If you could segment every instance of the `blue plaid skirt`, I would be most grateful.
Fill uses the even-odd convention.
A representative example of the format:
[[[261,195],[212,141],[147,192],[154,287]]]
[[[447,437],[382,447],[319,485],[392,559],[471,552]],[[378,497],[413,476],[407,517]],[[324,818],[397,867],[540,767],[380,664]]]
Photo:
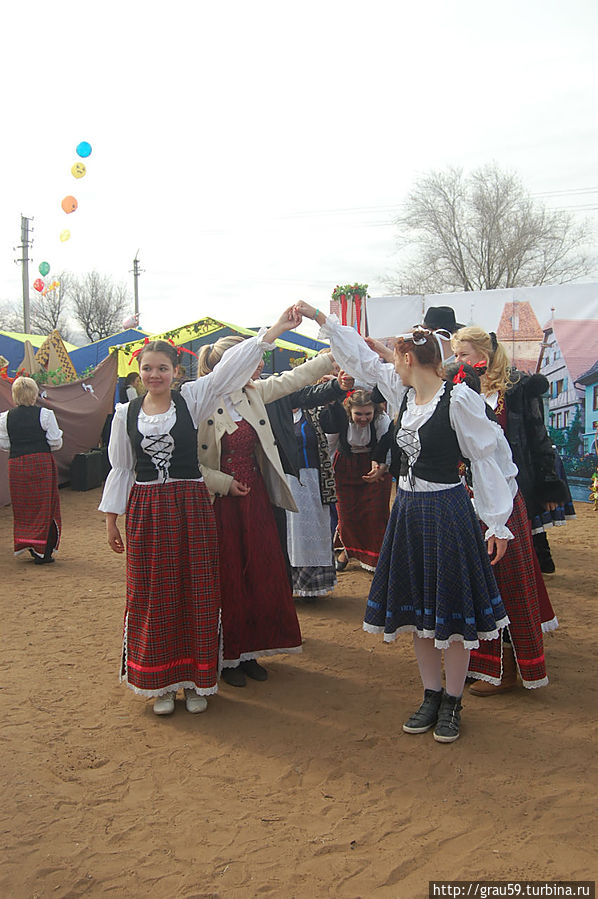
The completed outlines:
[[[479,648],[479,640],[490,640],[497,637],[500,629],[508,624],[508,617],[498,590],[476,516],[464,487],[460,486],[433,492],[412,492],[399,489],[391,513],[367,603],[364,630],[373,633],[383,633],[385,641],[392,642],[401,631],[417,632],[420,637],[434,638],[436,648],[444,648],[454,641],[462,641],[467,649]]]

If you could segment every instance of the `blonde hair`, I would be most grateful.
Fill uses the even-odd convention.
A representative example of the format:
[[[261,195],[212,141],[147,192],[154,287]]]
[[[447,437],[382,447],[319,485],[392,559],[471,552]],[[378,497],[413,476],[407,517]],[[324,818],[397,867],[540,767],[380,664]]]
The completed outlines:
[[[230,335],[219,339],[212,345],[205,345],[201,347],[198,358],[198,377],[204,376],[212,371],[220,360],[226,351],[238,343],[244,341],[243,337]]]
[[[466,342],[470,343],[478,353],[483,356],[487,364],[487,370],[481,378],[482,394],[489,395],[498,391],[505,391],[514,383],[510,375],[510,364],[508,356],[503,344],[496,340],[496,335],[492,335],[477,326],[468,326],[457,331],[452,337],[451,344],[454,352],[458,352],[459,344]]]
[[[38,386],[35,380],[29,377],[21,376],[15,379],[12,386],[12,398],[16,405],[32,406],[35,405],[39,392]]]

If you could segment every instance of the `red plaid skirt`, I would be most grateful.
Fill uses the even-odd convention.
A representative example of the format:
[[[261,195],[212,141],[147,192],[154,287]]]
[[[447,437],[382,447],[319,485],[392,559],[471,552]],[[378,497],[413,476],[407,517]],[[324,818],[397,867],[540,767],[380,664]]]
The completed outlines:
[[[235,432],[223,436],[221,451],[221,469],[251,487],[250,493],[243,497],[225,496],[216,499],[215,508],[222,561],[222,614],[224,667],[235,667],[240,662],[267,655],[301,652],[302,638],[271,503],[253,452],[259,439],[248,422],[240,421]]]
[[[30,548],[40,555],[44,555],[52,523],[55,523],[57,531],[56,550],[60,544],[61,522],[56,463],[50,453],[36,453],[9,459],[8,466],[10,491],[14,522],[14,551],[16,555]]]
[[[203,482],[183,480],[146,486],[133,485],[128,504],[126,526],[127,552],[127,589],[121,679],[138,693],[151,697],[184,687],[195,688],[203,695],[217,692],[219,644],[220,581],[218,548],[215,519],[207,490]]]
[[[493,569],[502,599],[510,621],[508,628],[523,685],[529,688],[544,686],[548,683],[545,664],[538,585],[536,577],[535,555],[531,537],[531,531],[524,500],[518,490],[513,503],[513,513],[506,524],[516,538],[509,542],[506,553]],[[495,640],[487,642],[480,649],[471,651],[468,675],[495,684],[500,684],[502,669],[502,635]]]
[[[381,480],[371,483],[366,482],[361,477],[371,469],[371,458],[369,453],[353,453],[349,455],[337,452],[334,458],[334,466],[337,492],[338,530],[335,545],[344,547],[349,557],[354,558],[372,570],[376,567],[390,512],[389,508],[392,479],[388,473]]]

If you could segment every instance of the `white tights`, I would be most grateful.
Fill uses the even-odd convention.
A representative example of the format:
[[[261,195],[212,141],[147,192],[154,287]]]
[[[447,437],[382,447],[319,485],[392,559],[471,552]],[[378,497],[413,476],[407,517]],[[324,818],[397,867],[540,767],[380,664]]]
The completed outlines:
[[[436,649],[433,639],[420,637],[414,632],[414,648],[424,689],[439,691],[442,687],[442,675],[441,671],[442,657],[442,650]],[[469,663],[470,651],[465,649],[463,643],[455,640],[448,648],[444,649],[444,655],[446,691],[449,695],[458,697],[462,695]]]

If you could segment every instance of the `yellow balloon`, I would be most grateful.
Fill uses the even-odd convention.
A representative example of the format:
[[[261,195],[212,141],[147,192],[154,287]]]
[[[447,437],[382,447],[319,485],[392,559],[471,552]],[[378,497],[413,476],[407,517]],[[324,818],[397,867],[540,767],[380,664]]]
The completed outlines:
[[[71,234],[70,230],[66,229],[60,233],[60,240],[63,242],[70,240]]]
[[[86,166],[81,162],[76,162],[71,169],[71,173],[74,177],[78,179],[83,177],[86,173]]]

